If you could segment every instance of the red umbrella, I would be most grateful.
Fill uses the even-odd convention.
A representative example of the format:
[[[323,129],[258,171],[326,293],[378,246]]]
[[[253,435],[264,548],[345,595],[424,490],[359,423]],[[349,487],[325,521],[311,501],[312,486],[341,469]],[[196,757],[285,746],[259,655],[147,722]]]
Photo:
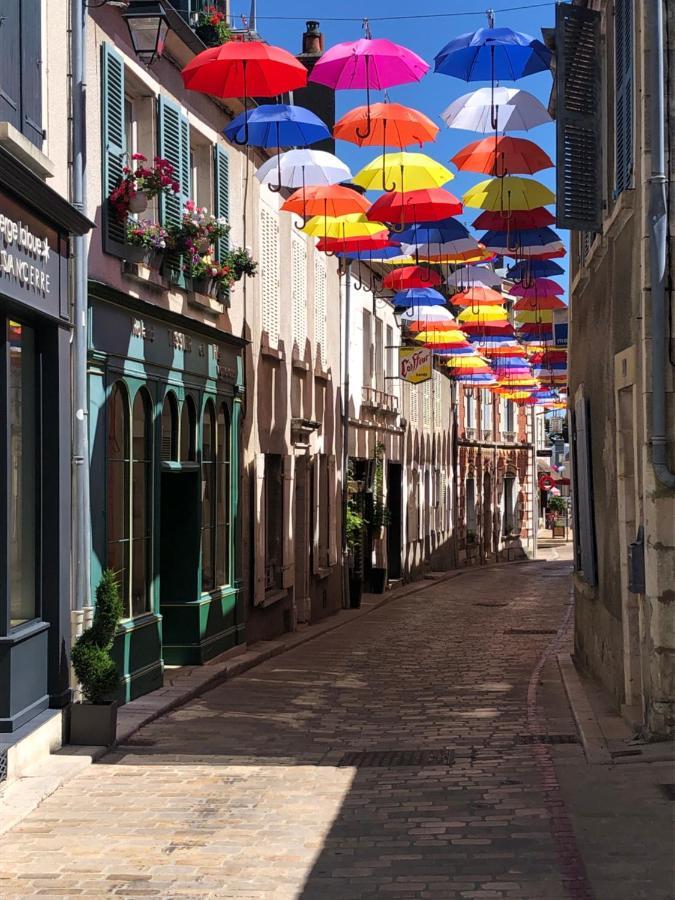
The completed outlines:
[[[375,251],[391,247],[400,246],[389,239],[388,231],[384,231],[373,235],[348,238],[323,238],[319,240],[316,246],[317,250],[330,254],[337,252],[351,253],[360,252]]]
[[[400,225],[413,222],[426,222],[439,221],[461,213],[463,208],[461,203],[454,195],[442,188],[433,188],[403,192],[389,192],[382,195],[375,201],[366,215],[370,220],[392,222]]]
[[[546,227],[555,224],[555,217],[546,207],[539,207],[531,210],[513,211],[509,214],[505,212],[484,210],[472,224],[476,229],[497,231],[512,230],[517,230]]]
[[[485,138],[468,145],[453,156],[451,160],[459,170],[502,177],[507,174],[533,174],[544,169],[553,167],[554,163],[546,153],[532,141],[520,138],[502,136]]]
[[[437,286],[442,283],[442,277],[436,272],[423,266],[406,266],[395,270],[386,275],[382,283],[383,288],[396,291],[405,290],[416,287],[424,287]]]
[[[224,44],[204,50],[182,69],[183,82],[186,88],[222,98],[243,97],[245,106],[247,97],[272,97],[305,86],[307,82],[307,70],[294,56],[284,49],[258,41],[230,41]],[[246,121],[244,144],[248,141],[248,121]]]

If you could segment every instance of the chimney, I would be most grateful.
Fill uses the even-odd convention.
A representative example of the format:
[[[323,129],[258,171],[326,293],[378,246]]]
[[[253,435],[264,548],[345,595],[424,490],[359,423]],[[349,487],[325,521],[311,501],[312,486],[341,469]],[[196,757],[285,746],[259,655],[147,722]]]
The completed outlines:
[[[302,52],[302,56],[320,56],[324,51],[324,37],[319,28],[320,23],[317,21],[306,21],[306,30],[303,35]]]

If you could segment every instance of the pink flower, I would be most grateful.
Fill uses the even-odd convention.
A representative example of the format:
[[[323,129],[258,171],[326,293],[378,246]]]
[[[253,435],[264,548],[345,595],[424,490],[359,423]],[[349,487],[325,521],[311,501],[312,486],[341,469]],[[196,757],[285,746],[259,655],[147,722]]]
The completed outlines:
[[[143,154],[139,153],[136,153],[132,154],[131,159],[134,160],[146,161],[147,159]]]

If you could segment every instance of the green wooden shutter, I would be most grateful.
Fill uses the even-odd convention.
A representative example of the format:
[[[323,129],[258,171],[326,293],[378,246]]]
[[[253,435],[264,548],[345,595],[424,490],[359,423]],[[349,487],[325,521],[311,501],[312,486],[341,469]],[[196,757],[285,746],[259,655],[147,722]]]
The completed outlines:
[[[615,192],[615,197],[630,187],[633,169],[633,16],[632,8],[633,0],[616,0],[615,7]]]
[[[126,152],[126,142],[124,109],[125,87],[123,58],[107,43],[102,43],[102,188],[103,198],[105,251],[117,255],[123,255],[125,240],[125,225],[113,215],[106,200],[122,178]]]
[[[214,214],[218,217],[223,216],[229,223],[229,157],[226,149],[216,143],[214,150]],[[216,249],[216,258],[221,262],[230,245],[229,235],[217,242]]]
[[[166,225],[176,224],[180,222],[184,204],[189,199],[190,191],[189,124],[181,112],[179,107],[160,94],[158,108],[158,151],[160,156],[170,162],[174,169],[174,174],[180,185],[179,193],[161,194],[159,200],[160,221]]]

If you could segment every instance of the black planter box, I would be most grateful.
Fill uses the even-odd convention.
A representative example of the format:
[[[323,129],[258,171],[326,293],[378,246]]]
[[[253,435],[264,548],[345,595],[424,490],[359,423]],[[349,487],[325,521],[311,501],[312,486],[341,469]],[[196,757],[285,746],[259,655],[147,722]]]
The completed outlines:
[[[350,608],[360,608],[362,599],[363,587],[363,580],[360,574],[354,574],[350,572],[349,579],[349,594]]]
[[[163,266],[165,254],[164,250],[156,250],[145,247],[128,244],[125,253],[125,258],[128,262],[136,264],[142,264],[151,269],[159,271]]]
[[[370,589],[372,593],[380,594],[385,592],[387,580],[387,568],[382,568],[372,567],[370,575]]]
[[[110,746],[114,743],[116,734],[118,702],[114,701],[109,703],[93,704],[85,702],[72,704],[70,708],[70,744],[77,745]]]

